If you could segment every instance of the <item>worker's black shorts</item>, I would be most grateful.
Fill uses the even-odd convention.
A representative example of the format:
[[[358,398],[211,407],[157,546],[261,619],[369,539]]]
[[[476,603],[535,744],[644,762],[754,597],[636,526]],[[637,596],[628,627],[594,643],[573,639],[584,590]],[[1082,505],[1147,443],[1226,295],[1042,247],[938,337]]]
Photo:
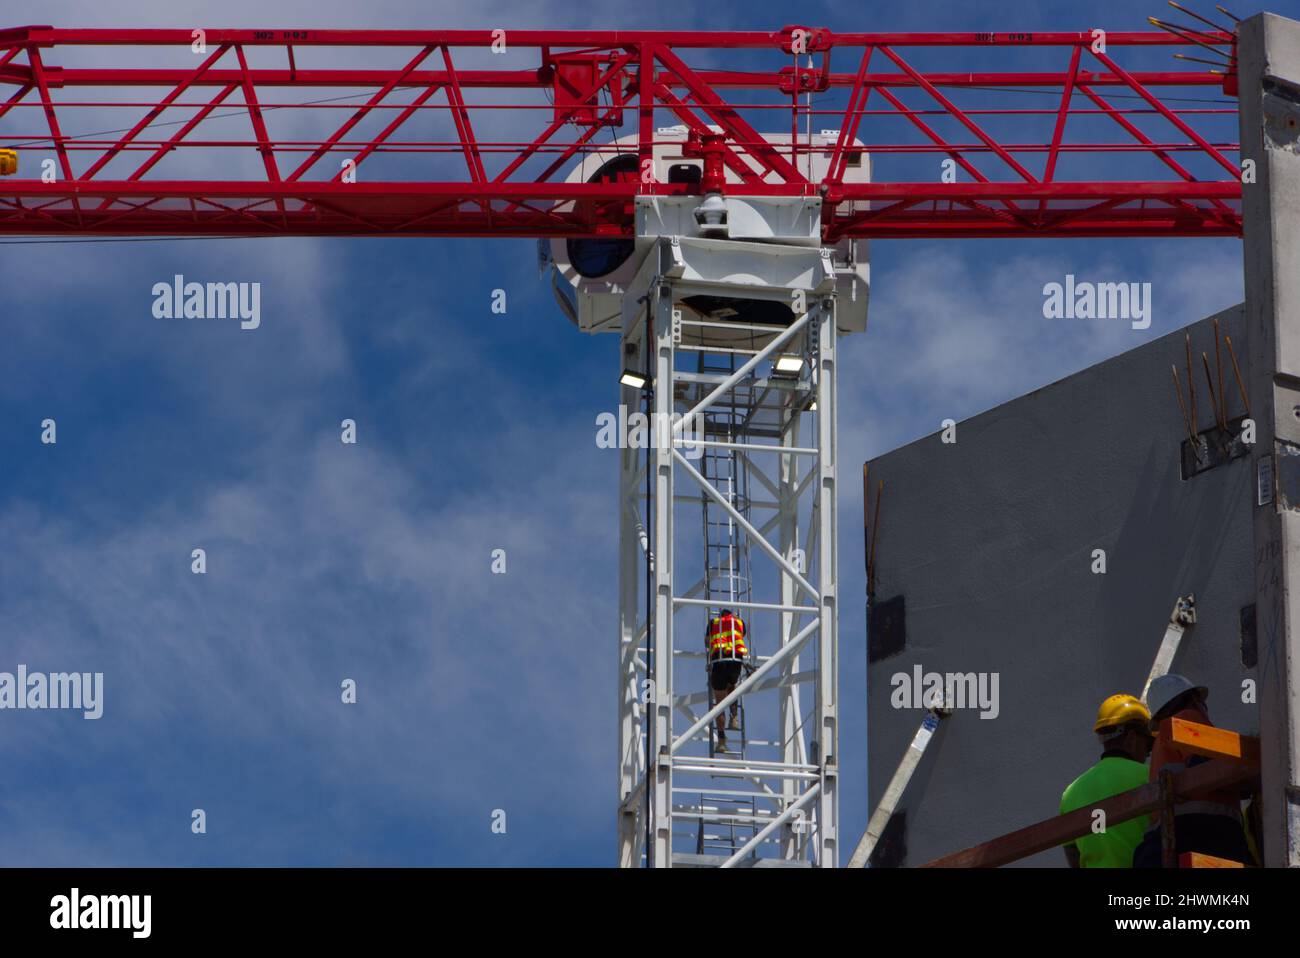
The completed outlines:
[[[742,668],[742,662],[738,660],[719,660],[711,663],[710,670],[710,684],[712,689],[719,692],[729,689],[738,683]]]
[[[1224,815],[1192,813],[1175,816],[1175,837],[1177,853],[1196,852],[1250,865],[1255,863],[1240,823]],[[1146,832],[1134,854],[1133,865],[1134,869],[1162,867],[1162,844],[1160,828],[1152,828]]]

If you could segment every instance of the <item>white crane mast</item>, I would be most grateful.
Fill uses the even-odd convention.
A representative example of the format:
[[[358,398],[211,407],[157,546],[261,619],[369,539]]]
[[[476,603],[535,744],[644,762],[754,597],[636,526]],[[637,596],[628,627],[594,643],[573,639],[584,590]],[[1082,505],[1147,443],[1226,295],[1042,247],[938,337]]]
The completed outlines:
[[[822,246],[819,198],[762,198],[711,192],[706,195],[637,197],[635,241],[552,241],[544,251],[563,310],[583,330],[620,332],[619,422],[629,424],[620,457],[618,861],[621,866],[836,866],[838,862],[838,782],[836,348],[838,335],[865,327],[868,283],[865,242]],[[710,705],[704,640],[707,621],[725,607],[746,619],[751,661],[737,691]],[[690,163],[673,139],[686,140],[686,130],[673,127],[656,135],[656,169],[666,182]],[[616,144],[572,173],[574,180],[610,175],[632,158]],[[739,725],[723,752],[713,723],[734,701],[741,703]],[[813,145],[833,146],[838,130],[813,136]],[[869,168],[864,155],[853,173],[865,180]]]

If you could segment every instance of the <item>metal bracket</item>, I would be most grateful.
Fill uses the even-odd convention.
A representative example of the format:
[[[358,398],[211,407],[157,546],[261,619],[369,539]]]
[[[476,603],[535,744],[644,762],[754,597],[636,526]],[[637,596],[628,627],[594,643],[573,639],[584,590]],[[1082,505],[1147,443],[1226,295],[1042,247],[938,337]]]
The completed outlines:
[[[1170,615],[1164,635],[1141,693],[1141,698],[1145,703],[1150,686],[1155,679],[1168,673],[1171,669],[1186,628],[1196,623],[1196,611],[1194,594],[1190,593],[1177,599]]]

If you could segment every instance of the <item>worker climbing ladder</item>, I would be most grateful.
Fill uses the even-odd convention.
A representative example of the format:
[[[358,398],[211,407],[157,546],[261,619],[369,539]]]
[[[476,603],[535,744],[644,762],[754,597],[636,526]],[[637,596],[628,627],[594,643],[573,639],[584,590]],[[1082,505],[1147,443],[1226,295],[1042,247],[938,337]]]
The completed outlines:
[[[733,609],[752,598],[749,544],[732,512],[752,522],[748,469],[744,457],[735,449],[709,445],[702,449],[701,473],[706,481],[723,494],[730,511],[706,496],[702,503],[704,558],[704,597],[713,604],[705,608],[705,625],[725,609]],[[700,854],[734,854],[757,830],[758,807],[754,796],[725,787],[734,780],[715,772],[711,777],[716,788],[700,791],[696,851]],[[737,386],[729,400],[704,415],[705,436],[734,446],[743,436],[747,425],[756,417],[753,385]],[[728,738],[723,752],[715,723],[708,726],[710,760],[722,755],[744,761],[748,750],[744,698],[737,702],[738,729]],[[737,371],[736,353],[715,354],[702,352],[698,354],[697,371],[704,376],[730,376]],[[709,683],[709,664],[706,658],[702,680]]]

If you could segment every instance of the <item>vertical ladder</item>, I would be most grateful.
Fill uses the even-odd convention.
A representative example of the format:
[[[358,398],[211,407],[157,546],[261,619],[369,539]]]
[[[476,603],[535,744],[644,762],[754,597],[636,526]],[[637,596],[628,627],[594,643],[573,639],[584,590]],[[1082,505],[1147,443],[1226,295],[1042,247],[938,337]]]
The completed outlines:
[[[749,623],[750,616],[747,610],[736,608],[735,603],[750,601],[752,593],[749,541],[731,516],[706,497],[702,506],[705,559],[704,598],[711,603],[705,610],[704,625],[724,608],[730,608]],[[757,802],[751,793],[720,786],[717,791],[701,791],[697,853],[731,856],[757,832]],[[744,518],[750,519],[749,480],[745,461],[733,450],[707,446],[703,450],[701,473]],[[754,397],[753,386],[738,386],[732,403],[705,415],[705,437],[735,443],[751,416]],[[744,760],[749,745],[743,698],[738,704],[739,731],[728,738],[728,751],[719,753],[715,723],[708,726],[709,756]],[[698,372],[729,375],[737,369],[736,354],[699,354]],[[737,781],[733,778],[714,774],[709,777],[727,784]],[[704,660],[706,687],[708,682],[708,659]],[[705,811],[716,807],[711,815]]]

